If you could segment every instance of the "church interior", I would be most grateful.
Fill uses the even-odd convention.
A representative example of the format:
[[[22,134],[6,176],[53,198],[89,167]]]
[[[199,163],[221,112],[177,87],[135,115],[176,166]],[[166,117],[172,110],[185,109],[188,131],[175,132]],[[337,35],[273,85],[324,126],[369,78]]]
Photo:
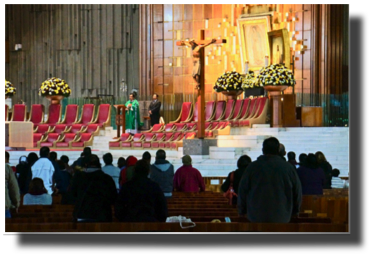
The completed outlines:
[[[205,189],[199,192],[172,192],[172,196],[167,202],[168,217],[184,216],[190,219],[163,223],[146,221],[135,222],[119,221],[114,217],[112,222],[94,223],[80,223],[72,221],[73,204],[61,204],[62,195],[53,193],[51,205],[21,205],[16,213],[11,209],[12,218],[6,220],[6,232],[226,232],[322,232],[349,233],[349,5],[309,4],[113,4],[21,5],[6,4],[5,9],[5,75],[6,79],[5,122],[5,149],[9,154],[9,165],[16,168],[22,157],[34,152],[39,155],[41,148],[48,147],[59,156],[68,156],[70,167],[83,153],[88,146],[104,167],[103,156],[107,153],[112,153],[114,166],[120,158],[132,156],[140,160],[147,151],[151,154],[152,165],[159,150],[164,150],[166,160],[173,165],[175,174],[184,163],[184,156],[190,156],[192,167],[197,169],[203,178]],[[289,152],[295,155],[295,171],[302,167],[300,155],[317,156],[318,151],[329,165],[330,185],[323,188],[321,194],[304,194],[304,185],[299,213],[287,223],[254,222],[239,214],[238,205],[225,197],[222,186],[236,168],[241,156],[249,156],[253,162],[262,155],[262,143],[274,136],[286,149],[278,153],[290,164]]]

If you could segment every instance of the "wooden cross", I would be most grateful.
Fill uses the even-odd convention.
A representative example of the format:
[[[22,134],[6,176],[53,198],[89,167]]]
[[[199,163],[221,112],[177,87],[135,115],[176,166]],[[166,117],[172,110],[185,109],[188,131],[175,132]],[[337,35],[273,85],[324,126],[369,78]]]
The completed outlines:
[[[204,69],[205,65],[204,60],[204,48],[209,45],[214,44],[219,44],[226,43],[226,39],[220,39],[218,40],[214,39],[210,41],[205,41],[204,34],[205,36],[205,31],[200,29],[200,40],[181,41],[177,41],[176,44],[178,46],[190,46],[193,50],[193,56],[194,68],[192,76],[197,84],[198,93],[197,97],[198,117],[198,126],[197,124],[198,131],[198,135],[197,133],[198,138],[203,139],[205,136],[205,111],[204,113],[205,107],[205,73]]]

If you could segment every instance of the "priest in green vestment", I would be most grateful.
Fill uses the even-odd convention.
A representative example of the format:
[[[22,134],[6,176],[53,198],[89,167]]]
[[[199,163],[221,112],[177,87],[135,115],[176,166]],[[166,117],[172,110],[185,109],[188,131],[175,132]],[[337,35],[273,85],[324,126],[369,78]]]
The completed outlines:
[[[127,107],[126,112],[126,118],[125,123],[127,131],[133,134],[139,133],[138,132],[138,128],[143,126],[145,124],[142,122],[140,122],[140,118],[139,105],[138,101],[135,99],[136,95],[136,92],[130,93],[129,98],[125,105]]]

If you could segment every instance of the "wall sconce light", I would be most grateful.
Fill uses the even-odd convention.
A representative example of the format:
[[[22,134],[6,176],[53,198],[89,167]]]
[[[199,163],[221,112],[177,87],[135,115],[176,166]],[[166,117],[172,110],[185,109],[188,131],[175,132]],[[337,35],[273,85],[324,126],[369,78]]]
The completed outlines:
[[[218,25],[219,29],[221,27],[221,23],[219,23]]]

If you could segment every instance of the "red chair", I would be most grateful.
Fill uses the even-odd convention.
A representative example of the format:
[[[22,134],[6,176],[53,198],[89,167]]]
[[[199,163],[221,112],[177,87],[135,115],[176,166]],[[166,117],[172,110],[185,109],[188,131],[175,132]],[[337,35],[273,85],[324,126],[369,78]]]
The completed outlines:
[[[73,142],[76,138],[77,140],[78,135],[74,133],[66,133],[61,136],[60,140],[59,140],[55,143],[55,147],[60,148],[69,148],[70,146],[70,142]]]
[[[205,121],[207,121],[208,122],[213,120],[215,116],[216,104],[214,101],[210,101],[206,103],[205,116]]]
[[[188,120],[184,121],[180,121],[185,123],[192,122],[198,122],[198,103],[196,102],[194,106],[193,111],[192,117]]]
[[[129,134],[129,138],[128,138],[125,140],[121,140],[120,143],[121,148],[126,149],[131,149],[132,147],[132,143],[134,139],[134,136],[130,135],[132,134],[126,133],[124,133],[126,139],[127,135],[128,134]],[[140,139],[140,137],[136,134],[137,135],[136,140]]]
[[[219,122],[215,128],[211,130],[205,131],[205,136],[209,138],[214,138],[218,135],[230,135],[230,132],[231,126],[230,122],[226,121],[224,122]]]
[[[44,136],[45,138],[45,134],[41,133],[33,133],[33,147],[35,147],[35,149],[42,140]]]
[[[145,138],[145,134],[140,133],[136,133],[133,137],[133,139],[130,146],[131,147],[134,149],[141,149],[142,147],[142,143],[143,143]]]
[[[193,132],[196,131],[197,125],[196,123],[187,123],[187,130],[185,131],[189,132]]]
[[[38,131],[37,130],[38,125],[44,123],[44,105],[40,104],[33,104],[31,108],[29,117],[28,121],[33,123],[34,125],[34,132]]]
[[[225,110],[226,102],[224,101],[217,101],[216,106],[214,118],[211,120],[208,121],[219,121],[223,119],[225,115]]]
[[[144,136],[145,136],[144,140],[142,144],[142,148],[151,148],[152,140],[153,142],[156,138],[156,135],[152,133],[145,133]],[[133,144],[133,148],[135,148],[134,143]]]
[[[155,133],[162,132],[165,128],[166,127],[162,124],[155,124],[151,129],[147,131],[143,131],[142,133]]]
[[[109,127],[111,123],[111,108],[110,104],[100,104],[98,109],[97,116],[95,117],[93,122],[90,123],[98,126],[102,129],[106,128],[104,127]]]
[[[129,133],[124,133],[120,136],[122,137],[116,138],[114,141],[110,141],[109,144],[109,149],[120,149],[121,146],[121,142],[128,142],[132,141],[130,140],[131,138],[131,134]]]
[[[183,132],[187,130],[187,124],[183,123],[175,123],[176,128],[176,132]]]
[[[168,123],[170,124],[166,124],[163,131],[165,133],[171,133],[176,131],[176,125],[173,123]]]
[[[240,118],[241,117],[242,107],[243,109],[244,100],[242,99],[238,99],[240,100],[236,100],[235,103],[233,114],[231,118],[231,120],[236,120]]]
[[[244,119],[248,116],[248,112],[250,105],[251,100],[249,98],[245,98],[247,99],[244,99],[243,107],[242,107],[240,115],[238,118],[234,118],[231,122],[231,126],[234,127],[238,127],[239,125],[240,120]]]
[[[242,127],[244,126],[248,126],[249,122],[248,121],[249,118],[253,118],[256,114],[258,106],[258,98],[253,98],[252,100],[251,98],[249,109],[248,109],[245,117],[240,119],[239,122],[238,126]]]
[[[177,120],[169,122],[172,123],[189,122],[192,118],[193,111],[192,106],[192,102],[185,102],[182,104],[182,108],[178,118],[177,119]]]
[[[37,143],[37,147],[40,148],[45,146],[48,147],[54,147],[56,142],[60,139],[61,135],[57,133],[49,133],[42,139],[40,143]]]
[[[5,105],[5,121],[8,121],[8,117],[9,107],[6,103]]]
[[[165,133],[165,138],[160,142],[159,143],[159,148],[168,148],[168,149],[170,148],[170,144],[174,134],[176,133],[170,132],[169,133]],[[181,133],[179,132],[178,134],[180,135]]]
[[[69,142],[69,147],[72,148],[79,148],[81,149],[85,147],[92,146],[93,142],[93,135],[89,133],[82,133],[74,140]]]
[[[269,99],[266,97],[262,97],[257,99],[257,105],[256,110],[253,117],[252,117],[248,119],[244,120],[244,126],[246,126],[250,127],[254,124],[265,124],[266,122],[267,113],[269,105]]]
[[[34,131],[36,133],[46,134],[52,132],[52,131],[51,127],[47,124],[40,124],[37,126],[36,127]],[[59,133],[58,131],[57,133]]]
[[[227,101],[225,109],[225,114],[223,119],[221,120],[224,121],[228,121],[232,119],[234,111],[234,107],[235,107],[236,100],[233,100],[231,99]]]
[[[41,123],[42,124],[47,124],[51,126],[55,126],[56,124],[60,122],[61,118],[61,113],[62,109],[60,104],[50,104],[49,106],[49,110],[47,119],[46,121]]]
[[[167,141],[168,143],[168,147],[166,143],[166,148],[174,149],[177,150],[178,148],[178,147],[182,146],[182,141],[184,134],[179,132],[175,132],[177,133],[174,133],[171,139],[172,140]]]
[[[163,144],[166,137],[166,135],[170,134],[171,133],[164,134],[166,133],[157,133],[155,134],[155,138],[151,143],[151,148],[155,149],[159,149],[160,147],[160,145],[162,142]]]
[[[71,105],[67,105],[66,108],[65,115],[62,121],[57,124],[54,128],[54,132],[59,133],[65,133],[69,131],[70,126],[76,122],[77,122],[78,116],[78,105],[74,104],[69,104]]]
[[[77,127],[81,126],[80,132],[83,132],[85,127],[92,122],[93,122],[95,110],[95,108],[94,104],[84,104],[82,108],[82,113],[80,119],[71,126],[77,125],[75,126]],[[71,131],[72,133],[72,130]]]
[[[11,120],[9,121],[13,121],[22,122],[26,121],[27,113],[26,109],[26,105],[22,104],[15,104],[13,107]]]
[[[83,131],[79,133],[90,133],[95,136],[99,135],[100,130],[100,126],[99,126],[96,124],[88,124],[88,126],[87,127],[83,127]]]

